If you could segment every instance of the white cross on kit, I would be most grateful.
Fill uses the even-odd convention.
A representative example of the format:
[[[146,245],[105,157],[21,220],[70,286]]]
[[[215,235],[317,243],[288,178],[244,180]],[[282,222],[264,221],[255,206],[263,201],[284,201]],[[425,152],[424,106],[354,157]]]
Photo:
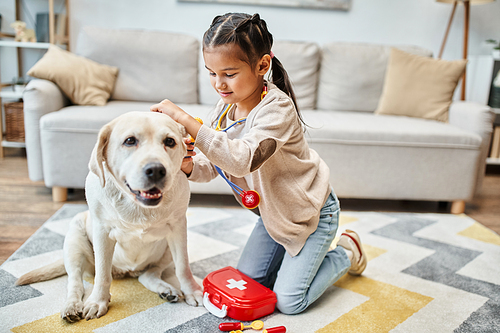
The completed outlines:
[[[241,280],[237,281],[233,279],[230,279],[226,281],[230,284],[226,285],[229,289],[239,288],[237,289],[242,290],[244,290],[248,288],[244,285],[248,283],[247,282],[243,280]]]

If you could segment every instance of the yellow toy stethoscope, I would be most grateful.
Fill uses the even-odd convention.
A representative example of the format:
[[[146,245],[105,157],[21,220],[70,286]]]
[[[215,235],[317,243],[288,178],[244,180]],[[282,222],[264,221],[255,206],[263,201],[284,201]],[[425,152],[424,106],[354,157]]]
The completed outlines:
[[[215,168],[219,174],[228,184],[242,199],[242,203],[245,207],[249,209],[253,209],[257,207],[260,203],[260,196],[257,191],[251,190],[245,191],[239,186],[234,183],[227,178],[224,173],[218,166],[214,165]],[[227,114],[231,108],[233,104],[227,104],[218,119],[217,124],[215,130],[220,131],[227,132],[231,128],[246,121],[246,116],[245,118],[241,118],[236,121],[229,126],[223,129],[221,125],[223,119]],[[263,90],[261,94],[261,100],[266,96],[268,91],[266,85],[264,85]]]
[[[226,132],[228,130],[232,127],[240,123],[242,123],[246,121],[246,117],[238,119],[238,120],[234,122],[229,126],[224,129],[223,130],[221,124],[223,119],[227,114],[233,105],[234,104],[226,104],[226,105],[223,111],[219,117],[217,121],[217,124],[215,130],[218,131],[222,131]],[[267,85],[264,85],[263,88],[261,95],[261,100],[267,95],[268,91]]]

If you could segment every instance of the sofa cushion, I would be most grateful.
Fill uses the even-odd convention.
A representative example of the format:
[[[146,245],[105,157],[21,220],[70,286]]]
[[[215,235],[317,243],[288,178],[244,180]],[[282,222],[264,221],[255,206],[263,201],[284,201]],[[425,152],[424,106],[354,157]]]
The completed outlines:
[[[198,92],[197,71],[199,42],[195,37],[173,33],[155,31],[106,29],[94,27],[84,27],[80,33],[76,48],[76,53],[98,62],[119,68],[120,70],[111,99],[118,100],[143,101],[154,101],[159,102],[164,99],[169,99],[177,103],[198,103]]]
[[[308,139],[315,141],[338,143],[347,143],[357,145],[377,145],[437,148],[439,147],[459,149],[479,149],[482,140],[479,135],[442,122],[425,119],[384,115],[378,116],[370,112],[353,112],[305,110],[302,114],[306,123],[310,126],[306,133]]]
[[[273,52],[279,61],[281,62],[288,74],[292,83],[297,102],[300,109],[314,109],[316,106],[316,100],[321,53],[318,44],[307,42],[298,42],[276,41],[273,46]]]
[[[314,127],[307,130],[306,134],[311,148],[317,151],[330,168],[330,181],[337,194],[342,198],[410,199],[411,200],[434,200],[451,201],[461,199],[469,200],[473,195],[480,155],[481,135],[441,122],[416,118],[382,115],[378,116],[368,112],[305,111],[302,113],[308,125]]]
[[[55,131],[71,133],[74,132],[98,133],[101,127],[118,116],[130,111],[139,111],[141,110],[148,111],[152,103],[147,102],[115,101],[111,101],[104,106],[100,107],[71,105],[55,112],[52,112],[42,117],[40,121],[40,127],[41,131]]]
[[[46,131],[74,133],[84,132],[97,134],[102,126],[117,117],[127,112],[134,111],[138,111],[151,112],[150,108],[155,102],[111,101],[102,107],[86,106],[78,106],[74,105],[66,107],[58,111],[49,113],[41,118],[40,127],[41,131]],[[209,121],[209,115],[212,110],[211,106],[196,104],[177,104],[182,108],[194,116],[200,117],[205,121]]]
[[[42,58],[29,70],[27,74],[34,77],[51,81],[57,85],[74,104],[85,105],[105,105],[114,87],[118,72],[118,68],[101,64],[86,58],[73,54],[54,45],[50,45],[48,50]]]
[[[464,72],[467,61],[463,60],[448,61],[440,59],[435,59],[413,55],[397,49],[392,49],[391,52],[382,95],[380,99],[376,114],[385,114],[424,118],[447,122],[449,105],[451,105],[453,94],[460,78]]]
[[[317,108],[327,110],[358,111],[374,111],[377,107],[382,91],[391,46],[340,42],[326,44],[323,48],[323,55],[320,72],[318,94]],[[398,46],[397,48],[410,53],[425,56],[432,56],[432,52],[416,46]]]
[[[209,71],[206,69],[202,52],[200,47],[199,55],[200,54],[198,63],[199,69],[199,75],[198,79],[199,81],[199,100],[201,104],[210,105],[215,106],[220,99],[220,96],[211,85]]]

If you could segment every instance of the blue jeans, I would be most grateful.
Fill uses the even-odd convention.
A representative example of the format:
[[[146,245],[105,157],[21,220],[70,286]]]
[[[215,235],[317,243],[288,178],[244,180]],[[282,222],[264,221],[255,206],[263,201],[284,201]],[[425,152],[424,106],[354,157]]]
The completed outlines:
[[[320,213],[319,223],[315,232],[310,235],[300,253],[293,258],[285,251],[284,247],[273,240],[267,232],[261,218],[257,222],[239,260],[237,269],[275,292],[277,297],[277,308],[284,314],[296,314],[303,311],[323,294],[325,290],[347,272],[351,264],[345,251],[341,247],[328,251],[337,231],[338,227],[340,209],[338,200],[332,190]]]

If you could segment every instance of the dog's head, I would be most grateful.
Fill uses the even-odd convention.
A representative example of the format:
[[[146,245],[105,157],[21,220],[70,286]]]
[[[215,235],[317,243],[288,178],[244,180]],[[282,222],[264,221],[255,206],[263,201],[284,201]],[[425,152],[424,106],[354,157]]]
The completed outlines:
[[[16,21],[12,23],[11,22],[11,27],[15,29],[17,31],[21,31],[25,29],[26,27],[26,23],[22,21]]]
[[[184,139],[187,135],[185,128],[166,115],[160,113],[146,112],[129,112],[115,119],[103,127],[99,133],[97,142],[92,153],[89,165],[89,170],[98,176],[102,187],[106,186],[105,167],[116,181],[117,186],[131,198],[144,207],[156,207],[162,200],[164,192],[169,190],[173,183],[176,176],[180,170],[183,159],[187,151]]]

